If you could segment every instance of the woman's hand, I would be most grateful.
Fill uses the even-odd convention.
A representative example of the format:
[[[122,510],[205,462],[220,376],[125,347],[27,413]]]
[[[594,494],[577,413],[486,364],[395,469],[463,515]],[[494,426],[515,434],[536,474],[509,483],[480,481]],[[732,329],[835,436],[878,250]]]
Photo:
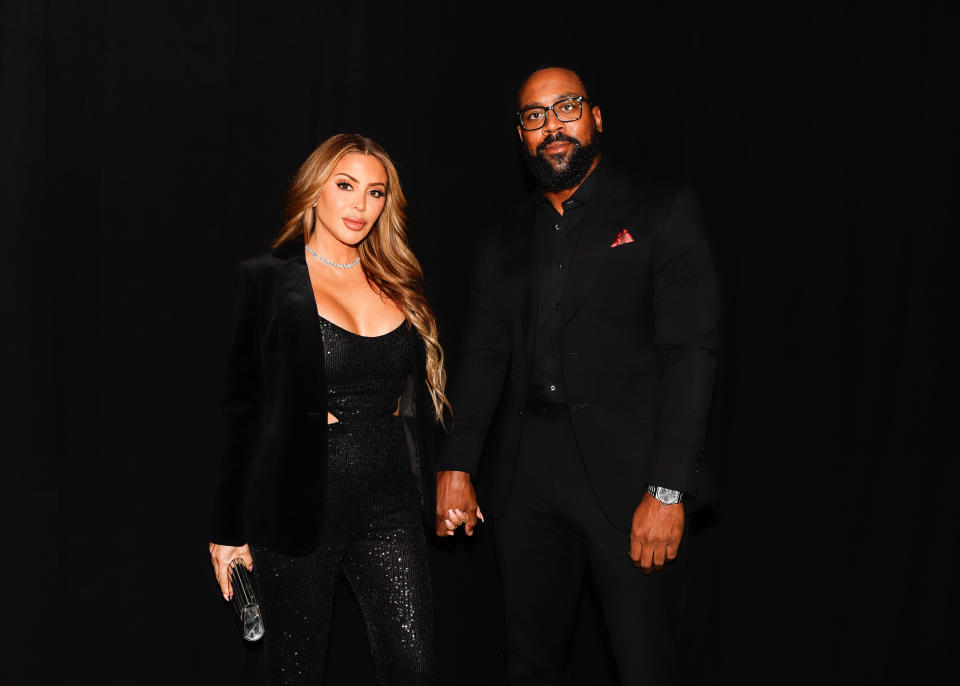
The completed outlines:
[[[208,545],[216,577],[221,589],[224,599],[228,601],[232,599],[233,591],[230,581],[229,564],[233,559],[240,558],[249,571],[253,571],[253,561],[247,544],[238,547],[221,545],[212,542]]]
[[[477,521],[484,521],[483,516],[479,509],[476,496],[469,473],[455,470],[442,470],[437,472],[436,527],[436,536],[453,536],[456,528],[463,524],[467,536],[472,535]]]
[[[447,531],[447,535],[454,535],[455,529],[462,525],[466,526],[470,520],[469,514],[459,509],[448,509],[446,518],[444,521]],[[476,513],[476,518],[481,522],[485,521],[479,506],[477,506]],[[472,536],[472,531],[467,534]]]

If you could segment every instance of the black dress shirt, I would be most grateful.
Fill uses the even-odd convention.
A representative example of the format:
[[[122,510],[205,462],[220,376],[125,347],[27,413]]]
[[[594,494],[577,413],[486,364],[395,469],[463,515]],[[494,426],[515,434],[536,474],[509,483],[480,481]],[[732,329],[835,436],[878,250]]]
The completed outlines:
[[[528,397],[534,403],[562,404],[567,401],[562,377],[560,341],[562,326],[560,303],[571,257],[581,229],[581,222],[598,183],[596,167],[571,197],[562,203],[563,214],[558,213],[549,200],[541,196],[537,205],[535,221],[535,262],[537,269],[537,308],[535,341]]]

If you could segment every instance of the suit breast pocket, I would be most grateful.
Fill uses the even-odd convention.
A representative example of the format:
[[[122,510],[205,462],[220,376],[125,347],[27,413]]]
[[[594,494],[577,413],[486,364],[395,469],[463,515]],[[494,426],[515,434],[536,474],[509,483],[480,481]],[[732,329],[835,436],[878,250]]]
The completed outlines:
[[[594,280],[591,289],[592,297],[590,301],[601,312],[605,312],[611,321],[615,321],[622,325],[624,318],[632,318],[643,308],[644,298],[649,294],[650,270],[648,246],[639,241],[608,248],[605,258]]]
[[[647,252],[646,245],[641,241],[635,241],[615,246],[609,248],[607,254],[607,260],[627,261],[643,259]]]
[[[625,278],[632,282],[650,273],[651,264],[650,263],[651,255],[649,246],[643,240],[638,240],[631,243],[619,245],[608,249],[603,268],[619,279]]]

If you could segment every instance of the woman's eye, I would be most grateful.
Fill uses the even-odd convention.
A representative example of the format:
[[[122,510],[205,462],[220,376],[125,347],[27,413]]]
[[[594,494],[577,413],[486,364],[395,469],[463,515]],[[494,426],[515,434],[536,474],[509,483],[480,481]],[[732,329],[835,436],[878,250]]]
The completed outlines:
[[[341,181],[336,183],[337,187],[341,189],[342,190],[352,190],[352,186],[347,182],[346,182]]]
[[[376,190],[371,190],[371,195],[376,198],[380,198],[385,197],[385,193],[383,191],[374,189]]]

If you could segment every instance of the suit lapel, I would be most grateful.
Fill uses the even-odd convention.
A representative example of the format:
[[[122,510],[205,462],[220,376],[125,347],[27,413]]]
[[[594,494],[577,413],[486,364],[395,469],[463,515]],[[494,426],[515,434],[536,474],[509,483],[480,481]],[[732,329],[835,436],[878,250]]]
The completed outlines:
[[[501,243],[503,247],[503,266],[507,288],[516,307],[517,319],[514,323],[518,328],[523,338],[523,347],[527,361],[531,359],[534,341],[534,322],[537,315],[537,295],[532,286],[533,276],[536,272],[534,245],[536,219],[534,202],[528,202],[504,224],[504,237]]]
[[[626,201],[628,188],[627,180],[608,168],[600,179],[600,183],[582,221],[580,234],[571,259],[570,269],[561,298],[561,310],[564,326],[570,320],[582,303],[598,273],[607,254],[629,214],[630,204]]]
[[[316,302],[303,252],[301,250],[285,258],[278,269],[280,291],[284,302],[284,308],[292,318],[290,329],[292,333],[290,351],[295,358],[294,367],[301,370],[305,380],[314,380],[303,385],[306,406],[309,410],[322,411],[326,406],[324,369],[323,368],[324,352],[322,332],[316,306]],[[285,251],[278,256],[285,256],[290,251]]]

